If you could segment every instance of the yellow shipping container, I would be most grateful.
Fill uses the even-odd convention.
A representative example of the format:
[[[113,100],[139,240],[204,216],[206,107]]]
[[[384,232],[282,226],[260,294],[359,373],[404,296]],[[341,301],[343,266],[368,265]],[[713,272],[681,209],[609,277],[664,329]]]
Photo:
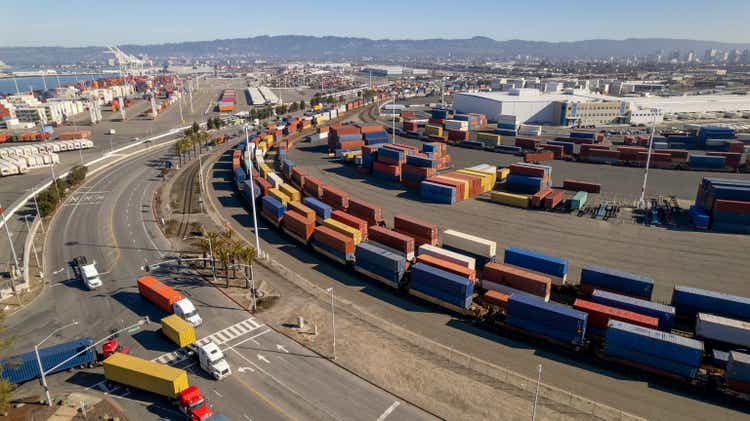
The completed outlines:
[[[266,152],[268,149],[268,144],[266,141],[263,141],[259,142],[257,147],[264,152]]]
[[[275,135],[269,134],[264,137],[264,141],[266,141],[269,146],[273,145],[274,141],[275,141],[274,136]]]
[[[286,207],[289,202],[292,201],[290,197],[279,189],[277,188],[271,188],[273,189],[269,189],[269,195],[279,201]]]
[[[497,191],[492,191],[490,195],[491,195],[491,201],[502,204],[515,207],[524,208],[528,208],[530,204],[530,200],[529,196]]]
[[[476,139],[486,144],[501,145],[501,135],[497,134],[482,132],[476,132]]]
[[[189,387],[186,371],[169,366],[153,362],[122,353],[116,352],[110,356],[103,362],[105,378],[110,381],[153,393],[170,398],[175,398],[181,392]]]
[[[196,341],[194,327],[178,316],[174,314],[161,319],[162,331],[166,336],[181,348],[182,348]]]
[[[466,175],[470,175],[480,177],[482,181],[481,183],[483,192],[488,192],[494,188],[495,181],[494,179],[495,177],[487,173],[474,170],[465,169],[461,169],[456,171],[457,173]]]
[[[273,171],[267,164],[263,163],[262,163],[259,167],[261,177],[262,177],[265,179],[269,173],[273,172]]]
[[[448,175],[443,174],[445,175],[440,175],[440,178],[446,179],[452,181],[463,184],[464,186],[464,195],[463,199],[465,200],[469,199],[470,182],[469,181],[457,178],[452,178]]]
[[[280,185],[279,189],[291,199],[290,201],[300,201],[301,199],[301,193],[293,187],[286,183],[284,183]]]
[[[509,174],[510,170],[509,168],[501,168],[497,170],[496,175],[498,181],[501,182],[505,182]]]
[[[324,220],[323,225],[335,231],[353,238],[355,245],[361,243],[361,232],[355,228],[349,226],[331,218]]]
[[[443,134],[443,128],[439,126],[431,125],[426,125],[425,128],[425,134],[428,135],[442,136]]]
[[[296,212],[302,215],[309,221],[315,221],[316,217],[315,211],[298,201],[291,201],[288,205],[288,209]]]

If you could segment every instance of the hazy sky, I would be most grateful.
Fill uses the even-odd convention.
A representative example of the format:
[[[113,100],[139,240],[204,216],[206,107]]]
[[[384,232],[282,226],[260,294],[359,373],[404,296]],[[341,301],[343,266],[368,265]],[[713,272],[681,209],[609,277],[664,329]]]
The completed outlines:
[[[226,0],[203,1],[185,0],[122,0],[118,2],[73,0],[1,0],[0,46],[74,46],[137,43],[142,44],[286,34],[355,36],[373,38],[462,38],[480,35],[500,40],[515,39],[550,41],[568,41],[597,38],[613,39],[655,37],[682,38],[734,42],[750,42],[750,0],[624,0],[577,0],[573,1],[543,0],[530,1],[454,0],[382,0],[360,1],[356,0],[284,1]]]

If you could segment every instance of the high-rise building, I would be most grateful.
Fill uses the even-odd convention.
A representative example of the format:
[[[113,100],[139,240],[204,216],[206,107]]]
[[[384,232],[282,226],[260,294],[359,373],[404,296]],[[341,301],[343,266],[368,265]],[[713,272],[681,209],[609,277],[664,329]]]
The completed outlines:
[[[714,49],[708,49],[705,51],[704,58],[704,62],[710,62],[714,61],[718,53],[718,50]]]
[[[695,53],[692,51],[690,51],[687,53],[686,60],[688,63],[691,63],[695,61]]]

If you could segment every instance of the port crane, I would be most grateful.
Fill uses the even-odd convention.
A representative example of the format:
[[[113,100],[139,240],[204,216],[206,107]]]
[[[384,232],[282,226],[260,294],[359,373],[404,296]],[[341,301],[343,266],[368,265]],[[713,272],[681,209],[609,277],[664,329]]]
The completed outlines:
[[[122,76],[129,75],[144,75],[144,61],[132,55],[126,54],[116,46],[112,47],[107,45],[107,52],[113,55],[119,66],[119,70]]]

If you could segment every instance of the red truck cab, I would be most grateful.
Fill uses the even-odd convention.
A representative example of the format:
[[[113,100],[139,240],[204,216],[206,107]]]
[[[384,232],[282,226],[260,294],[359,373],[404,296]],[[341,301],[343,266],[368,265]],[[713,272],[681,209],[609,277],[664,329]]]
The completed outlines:
[[[195,386],[191,386],[179,393],[178,398],[178,405],[180,409],[186,416],[189,421],[203,421],[211,417],[212,413],[205,401],[199,388]]]
[[[117,352],[120,352],[124,354],[128,354],[130,349],[126,347],[119,344],[115,338],[109,338],[103,343],[102,348],[102,352],[100,360],[104,361],[103,360],[107,358],[111,355]]]

